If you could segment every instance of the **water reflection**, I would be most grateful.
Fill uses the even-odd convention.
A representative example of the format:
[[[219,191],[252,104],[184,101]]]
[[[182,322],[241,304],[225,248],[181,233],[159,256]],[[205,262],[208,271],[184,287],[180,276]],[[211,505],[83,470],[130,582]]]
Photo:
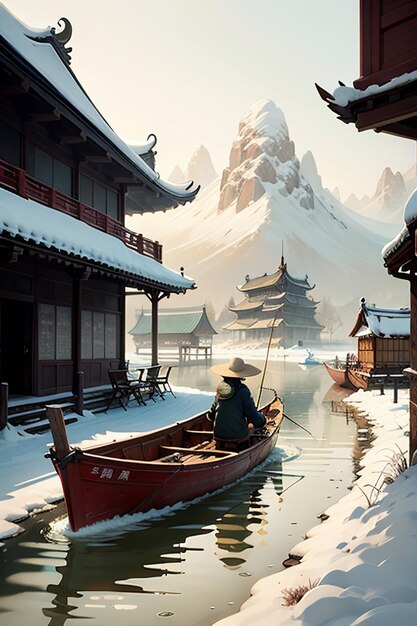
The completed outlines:
[[[169,617],[172,626],[206,626],[237,610],[250,594],[250,588],[257,579],[280,570],[289,551],[306,530],[317,523],[317,515],[335,501],[352,481],[352,444],[356,430],[355,424],[343,415],[332,413],[327,374],[322,370],[304,372],[296,364],[272,363],[265,380],[265,386],[278,389],[286,405],[286,412],[316,435],[314,440],[290,422],[284,422],[278,443],[281,448],[274,450],[268,463],[225,491],[176,511],[172,515],[141,522],[116,535],[95,537],[89,540],[71,539],[70,543],[54,531],[42,535],[48,523],[56,518],[57,511],[34,518],[24,535],[8,543],[2,558],[3,583],[0,596],[0,608],[13,624],[63,626],[71,619],[93,619],[101,626],[138,624],[144,626],[159,625],[162,617]],[[184,372],[175,371],[173,383],[213,390],[218,380],[203,368],[187,368]],[[252,392],[257,395],[256,380],[253,385]],[[272,392],[265,392],[265,403]]]
[[[189,561],[195,559],[196,553],[211,550],[215,558],[228,570],[242,569],[247,563],[247,552],[255,547],[259,540],[267,534],[270,507],[278,504],[278,498],[283,490],[282,465],[276,449],[270,462],[277,475],[271,476],[264,474],[270,465],[251,474],[247,481],[243,481],[224,492],[177,512],[169,521],[165,518],[146,523],[141,523],[138,529],[107,542],[104,536],[99,544],[95,541],[72,541],[68,548],[65,564],[57,566],[56,570],[61,576],[59,583],[48,585],[47,592],[55,596],[51,606],[43,609],[44,615],[50,618],[49,626],[62,626],[68,618],[85,616],[78,613],[81,608],[76,600],[85,597],[87,592],[94,592],[103,602],[110,593],[120,601],[125,601],[127,596],[149,594],[164,596],[181,594],[183,585],[176,580],[188,571]]]

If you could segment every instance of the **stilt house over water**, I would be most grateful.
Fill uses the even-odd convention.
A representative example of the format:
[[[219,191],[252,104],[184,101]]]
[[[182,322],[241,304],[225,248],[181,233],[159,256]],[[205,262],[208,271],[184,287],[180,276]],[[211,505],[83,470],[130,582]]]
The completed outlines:
[[[245,295],[245,299],[229,309],[237,315],[237,319],[223,328],[232,332],[233,341],[263,342],[268,342],[270,338],[272,325],[275,329],[274,334],[274,343],[288,346],[302,342],[310,345],[318,343],[320,339],[320,334],[323,328],[316,320],[314,316],[318,303],[306,294],[316,286],[310,286],[307,275],[303,278],[295,278],[289,273],[283,255],[280,265],[276,272],[251,279],[248,275],[244,284],[237,289]]]
[[[317,86],[320,95],[335,114],[345,123],[354,123],[359,132],[370,129],[417,141],[417,0],[361,0],[360,5],[360,76],[351,87],[341,84],[331,93]],[[392,276],[409,281],[411,317],[410,326],[410,367],[408,373],[410,380],[410,459],[417,449],[417,267],[416,259],[417,207],[417,195],[415,191],[405,206],[405,225],[397,237],[384,248],[383,255],[385,265]]]
[[[409,348],[410,340],[410,308],[386,309],[367,305],[363,297],[354,327],[350,333],[350,337],[356,337],[358,341],[357,357],[359,369],[368,374],[384,373],[399,374],[410,364],[410,352]]]
[[[187,307],[163,309],[159,309],[158,332],[158,342],[159,346],[168,348],[184,346],[196,347],[203,346],[211,346],[213,341],[213,336],[218,333],[213,327],[207,315],[206,306],[199,306],[195,307]],[[128,333],[132,335],[136,348],[137,353],[141,347],[150,347],[152,338],[151,329],[151,311],[144,310],[139,315],[137,323]]]
[[[83,372],[85,388],[109,383],[108,370],[124,362],[124,336],[125,287],[129,287],[146,296],[152,303],[153,358],[157,359],[157,308],[161,298],[193,288],[193,280],[162,266],[162,245],[124,227],[126,213],[164,210],[193,200],[199,188],[163,182],[153,168],[155,137],[151,135],[144,144],[130,147],[117,136],[98,111],[80,84],[71,68],[68,43],[72,29],[67,19],[60,20],[58,28],[34,29],[25,26],[0,3],[0,331],[1,337],[0,380],[9,384],[10,393],[31,396],[77,391],[78,372]]]

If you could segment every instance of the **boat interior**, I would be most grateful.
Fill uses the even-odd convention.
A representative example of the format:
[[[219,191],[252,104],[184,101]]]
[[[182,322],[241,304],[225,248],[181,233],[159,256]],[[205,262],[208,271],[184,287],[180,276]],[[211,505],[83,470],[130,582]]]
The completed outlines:
[[[130,461],[168,463],[172,462],[191,463],[202,462],[236,455],[242,450],[252,446],[259,441],[268,437],[276,428],[282,418],[282,409],[275,406],[268,411],[268,423],[263,431],[254,430],[241,447],[237,447],[236,450],[224,449],[213,437],[213,422],[204,414],[183,422],[177,423],[166,429],[132,437],[126,440],[97,445],[83,449],[84,454],[122,459],[126,459]]]

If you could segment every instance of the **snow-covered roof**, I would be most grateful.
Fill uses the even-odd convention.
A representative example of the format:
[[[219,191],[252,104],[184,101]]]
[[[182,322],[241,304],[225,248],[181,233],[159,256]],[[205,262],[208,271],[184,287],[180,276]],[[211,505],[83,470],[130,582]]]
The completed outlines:
[[[386,244],[382,249],[382,255],[384,260],[387,260],[396,250],[400,248],[405,241],[409,240],[411,236],[408,228],[405,224],[401,231],[397,234],[395,238]]]
[[[174,291],[181,291],[195,287],[193,280],[165,267],[154,259],[145,256],[129,248],[118,238],[98,230],[77,219],[33,201],[24,198],[0,188],[0,233],[15,237],[65,253],[88,262],[93,262],[128,275],[135,279],[142,279],[145,283],[156,284]]]
[[[94,105],[80,84],[71,70],[62,59],[52,44],[47,41],[36,41],[35,38],[52,37],[51,27],[41,29],[34,29],[27,26],[10,13],[4,5],[0,2],[0,39],[4,40],[25,63],[31,65],[36,74],[40,74],[68,105],[80,115],[124,157],[133,165],[143,178],[151,183],[154,188],[170,196],[177,202],[183,203],[192,200],[197,193],[199,188],[194,186],[191,180],[181,184],[174,184],[170,182],[161,180],[156,172],[144,162],[138,154],[148,144],[141,144],[140,148],[136,145],[132,149],[115,133]]]
[[[248,277],[245,283],[237,288],[243,292],[248,292],[252,290],[263,289],[280,283],[285,278],[288,282],[309,291],[314,288],[309,284],[307,274],[304,279],[292,277],[287,270],[287,265],[282,262],[279,268],[275,273],[269,275],[265,273],[264,276],[257,277],[252,279]]]
[[[370,333],[375,336],[384,338],[405,337],[409,337],[410,333],[410,309],[406,307],[398,309],[390,309],[368,306],[364,300],[362,300],[360,310],[355,325],[350,334],[350,336],[360,337]]]
[[[379,94],[417,80],[417,70],[397,76],[382,85],[374,84],[369,86],[363,90],[342,85],[336,88],[333,93],[333,97],[334,103],[340,106],[345,107],[349,104],[356,101],[368,98],[371,96]]]
[[[251,302],[247,300],[243,300],[243,301],[233,306],[228,307],[230,311],[235,312],[239,311],[243,311],[254,310],[262,308],[263,304],[263,300],[259,301]]]

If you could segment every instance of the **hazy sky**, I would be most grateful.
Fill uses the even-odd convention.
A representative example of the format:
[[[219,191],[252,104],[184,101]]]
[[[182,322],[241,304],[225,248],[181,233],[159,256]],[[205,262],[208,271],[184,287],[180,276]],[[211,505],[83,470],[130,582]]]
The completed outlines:
[[[153,131],[158,137],[157,169],[166,179],[176,164],[185,167],[196,147],[202,144],[208,149],[218,173],[227,165],[231,144],[237,133],[239,120],[253,103],[264,98],[272,98],[283,111],[299,158],[309,149],[314,153],[325,187],[339,187],[343,200],[352,191],[359,195],[373,193],[384,166],[403,172],[415,163],[416,148],[414,142],[369,131],[359,134],[353,125],[344,125],[327,108],[316,92],[315,82],[332,92],[340,79],[349,86],[359,74],[359,0],[10,0],[3,3],[21,20],[32,27],[56,26],[59,17],[67,17],[73,25],[72,48],[72,67],[91,98],[115,131],[125,138],[143,140]]]

